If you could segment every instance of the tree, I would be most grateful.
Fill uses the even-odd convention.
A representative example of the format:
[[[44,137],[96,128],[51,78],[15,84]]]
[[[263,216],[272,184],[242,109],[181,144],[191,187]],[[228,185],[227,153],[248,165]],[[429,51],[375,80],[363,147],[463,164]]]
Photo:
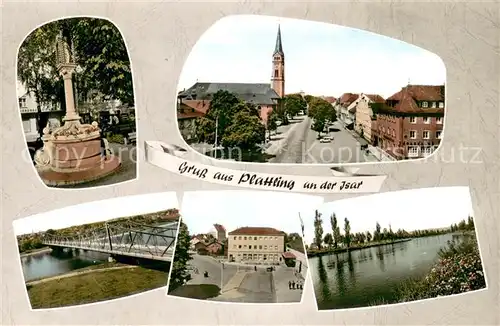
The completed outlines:
[[[475,229],[473,217],[472,216],[468,216],[467,225],[467,229],[469,230],[473,230]]]
[[[346,245],[347,248],[349,248],[351,243],[351,229],[349,220],[346,217],[344,220],[344,241]]]
[[[315,212],[314,225],[315,235],[314,242],[318,249],[322,249],[323,235],[323,231],[321,215],[322,215],[317,209]]]
[[[61,103],[64,107],[64,90],[62,80],[57,69],[55,46],[57,35],[62,34],[72,50],[75,61],[78,66],[74,78],[78,81],[75,85],[77,93],[85,97],[92,92],[96,92],[113,99],[117,99],[125,104],[134,105],[134,100],[130,62],[125,44],[119,31],[110,21],[94,18],[69,18],[47,23],[34,31],[26,38],[19,49],[18,60],[18,77],[28,91],[32,92],[39,106],[51,103]]]
[[[221,143],[224,147],[236,147],[245,150],[250,150],[255,149],[256,145],[262,143],[265,138],[265,127],[258,116],[251,115],[251,112],[242,110],[235,115],[231,125],[226,130],[225,134],[222,136]]]
[[[376,228],[373,235],[373,241],[380,241],[381,239],[381,227],[379,223],[377,221],[376,224]]]
[[[181,221],[177,238],[177,243],[176,245],[174,258],[171,269],[169,288],[169,292],[170,292],[183,285],[192,278],[187,268],[188,263],[192,258],[189,252],[190,242],[190,236],[189,231],[186,224]]]
[[[372,235],[368,230],[366,233],[366,241],[368,242],[372,241]]]
[[[290,116],[292,117],[297,115],[300,111],[306,111],[307,107],[307,103],[304,99],[300,94],[289,94],[284,97],[285,112]]]
[[[335,213],[332,213],[330,219],[332,231],[333,242],[334,248],[337,248],[339,243],[340,243],[340,228],[339,228],[337,219]]]
[[[323,242],[329,247],[327,248],[331,248],[331,247],[333,243],[333,238],[331,234],[329,233],[327,233],[324,237]]]
[[[271,138],[271,132],[276,131],[278,127],[277,120],[278,122],[278,116],[274,109],[269,116],[268,116],[266,128],[268,132],[269,141]]]
[[[309,107],[308,112],[308,116],[314,120],[312,127],[314,131],[318,132],[318,137],[320,134],[324,129],[328,123],[336,120],[336,116],[335,111],[333,107],[330,103],[323,99],[315,97],[312,97],[308,102]]]

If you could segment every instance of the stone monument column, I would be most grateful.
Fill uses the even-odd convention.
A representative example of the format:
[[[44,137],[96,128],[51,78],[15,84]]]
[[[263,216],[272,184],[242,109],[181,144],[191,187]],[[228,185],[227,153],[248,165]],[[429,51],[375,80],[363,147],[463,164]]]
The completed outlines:
[[[65,98],[66,108],[66,114],[62,121],[71,121],[80,120],[80,117],[77,112],[75,106],[74,92],[73,91],[72,77],[75,67],[71,65],[67,64],[59,67],[60,74],[62,75],[64,83]]]

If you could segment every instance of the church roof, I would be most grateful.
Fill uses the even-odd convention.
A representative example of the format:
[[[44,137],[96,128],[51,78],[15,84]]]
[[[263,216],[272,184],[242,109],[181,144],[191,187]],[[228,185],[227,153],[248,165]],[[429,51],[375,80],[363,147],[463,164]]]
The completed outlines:
[[[273,55],[275,54],[279,54],[283,56],[284,56],[283,48],[282,46],[281,33],[280,26],[278,26],[278,29],[276,42],[275,49]]]
[[[270,105],[275,104],[274,100],[281,97],[271,88],[270,84],[262,83],[240,83],[198,82],[188,89],[179,93],[179,96],[187,99],[198,100],[210,100],[212,95],[221,90],[224,90],[234,94],[241,100],[258,105],[258,104],[265,105]]]

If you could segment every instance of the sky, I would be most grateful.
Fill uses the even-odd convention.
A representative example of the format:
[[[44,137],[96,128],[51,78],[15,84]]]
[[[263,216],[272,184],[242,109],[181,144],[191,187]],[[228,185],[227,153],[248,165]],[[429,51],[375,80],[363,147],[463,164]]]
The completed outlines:
[[[409,82],[413,84],[441,85],[445,83],[446,73],[444,64],[438,56],[426,50],[398,40],[373,33],[332,24],[302,20],[254,15],[238,15],[223,18],[210,27],[200,38],[193,48],[183,67],[178,87],[179,91],[190,87],[197,82],[221,82],[270,83],[272,68],[272,55],[275,47],[278,25],[281,26],[282,42],[285,55],[285,93],[294,93],[302,91],[308,94],[319,96],[323,95],[338,97],[345,92],[375,94],[387,97],[397,92]]]
[[[473,216],[471,199],[468,187],[436,187],[383,193],[340,200],[323,204],[319,210],[322,214],[324,234],[331,232],[330,217],[334,211],[343,234],[344,218],[349,218],[352,233],[369,231],[373,233],[376,223],[379,222],[382,228],[391,226],[394,232],[401,227],[407,231],[422,229],[438,228],[447,227],[469,216]],[[314,209],[307,214],[304,214],[305,236],[306,243],[312,243],[314,236]]]
[[[70,206],[55,210],[34,215],[13,221],[14,232],[15,236],[29,233],[45,231],[49,229],[58,229],[91,223],[100,222],[112,219],[157,212],[173,208],[178,208],[177,196],[175,192],[168,192],[164,193],[155,193],[151,194],[120,197]]]
[[[306,195],[264,191],[236,191],[209,191],[189,192],[184,194],[181,213],[182,219],[189,229],[190,234],[208,233],[212,230],[215,223],[221,224],[230,232],[240,227],[250,226],[257,227],[272,227],[287,233],[301,233],[299,214],[308,212],[320,206],[323,201],[323,197]]]

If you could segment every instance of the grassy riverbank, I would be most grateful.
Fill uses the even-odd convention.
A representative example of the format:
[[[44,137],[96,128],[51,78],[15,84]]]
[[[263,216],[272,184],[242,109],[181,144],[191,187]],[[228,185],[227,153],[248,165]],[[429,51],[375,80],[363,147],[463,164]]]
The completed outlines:
[[[73,272],[53,277],[46,281],[41,280],[31,282],[27,284],[27,289],[31,304],[33,309],[62,307],[96,302],[118,298],[142,292],[167,285],[168,272],[147,269],[136,266],[130,266],[130,268],[122,264],[100,264]]]
[[[384,241],[372,242],[361,244],[353,244],[348,248],[344,248],[346,247],[334,249],[327,248],[319,250],[311,249],[307,250],[307,256],[308,258],[326,255],[358,250],[381,246],[385,245],[389,245],[398,243],[411,241],[413,239],[410,238],[406,239],[400,239],[392,241]]]
[[[459,243],[451,242],[439,252],[439,259],[429,271],[426,276],[420,279],[415,279],[409,280],[400,285],[396,290],[397,298],[395,302],[384,302],[384,300],[378,300],[372,304],[377,305],[391,303],[399,303],[432,298],[456,294],[478,290],[486,288],[486,282],[477,242],[476,238],[474,234],[469,233],[467,237]]]

